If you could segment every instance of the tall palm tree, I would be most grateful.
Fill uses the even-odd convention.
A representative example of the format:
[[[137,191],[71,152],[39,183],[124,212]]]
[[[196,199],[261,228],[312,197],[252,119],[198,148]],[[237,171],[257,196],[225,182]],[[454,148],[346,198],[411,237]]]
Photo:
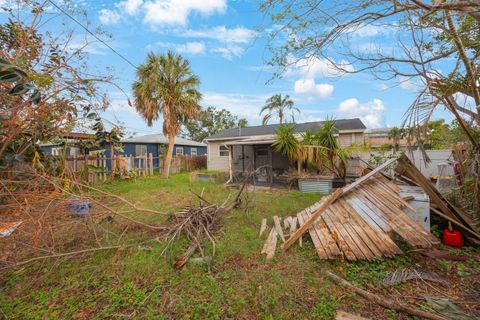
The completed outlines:
[[[285,95],[283,98],[281,94],[276,94],[266,100],[266,105],[259,111],[261,116],[263,112],[267,111],[262,121],[263,125],[266,125],[273,115],[277,115],[279,119],[281,125],[289,111],[292,118],[292,122],[294,122],[294,112],[300,113],[300,110],[294,106],[294,102],[290,99],[289,95]]]
[[[399,143],[402,136],[402,131],[400,128],[396,127],[392,127],[389,131],[388,134],[388,138],[392,140],[393,140],[394,146],[394,150],[397,151],[399,150]]]
[[[135,99],[135,108],[142,118],[147,121],[147,126],[152,126],[154,120],[158,120],[161,112],[163,116],[163,134],[168,137],[169,143],[163,171],[163,177],[168,177],[172,158],[175,138],[179,133],[182,122],[189,118],[194,118],[199,115],[200,108],[198,104],[201,98],[201,94],[197,89],[200,83],[199,78],[192,73],[189,62],[181,56],[170,51],[165,55],[157,55],[153,53],[149,53],[146,62],[138,67],[136,74],[137,79],[133,85],[133,92]]]

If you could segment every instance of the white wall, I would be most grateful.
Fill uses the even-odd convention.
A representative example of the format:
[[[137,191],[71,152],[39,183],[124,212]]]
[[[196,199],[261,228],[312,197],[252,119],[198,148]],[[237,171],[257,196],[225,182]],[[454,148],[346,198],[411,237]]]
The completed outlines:
[[[420,149],[412,152],[405,152],[408,157],[422,173],[426,178],[439,174],[438,168],[438,164],[443,163],[454,160],[451,150],[425,150],[430,160],[430,163],[425,163],[423,155]],[[361,159],[367,162],[370,158],[372,154],[380,154],[382,153],[373,151],[371,152],[364,152],[359,154]],[[447,166],[445,171],[441,175],[453,175],[453,166]],[[393,154],[393,150],[385,153],[386,154]]]

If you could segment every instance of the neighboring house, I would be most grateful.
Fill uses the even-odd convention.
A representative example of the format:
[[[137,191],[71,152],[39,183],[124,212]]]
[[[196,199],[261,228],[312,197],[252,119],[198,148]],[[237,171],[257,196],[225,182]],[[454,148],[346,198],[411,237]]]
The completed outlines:
[[[374,149],[381,148],[386,148],[390,149],[394,148],[394,140],[389,138],[389,133],[391,128],[379,128],[377,129],[370,129],[365,131],[365,144]],[[408,140],[401,138],[398,143],[400,148],[408,147]]]
[[[276,177],[284,176],[291,165],[290,161],[283,155],[273,150],[271,144],[276,140],[276,131],[281,124],[254,126],[242,128],[235,128],[224,130],[207,138],[206,141],[208,145],[207,162],[207,166],[209,170],[217,170],[230,171],[234,174],[256,170],[259,178],[259,182],[268,182],[273,183]],[[341,146],[349,146],[353,144],[364,144],[364,132],[366,128],[360,119],[356,118],[354,119],[345,119],[335,120],[335,127],[338,129],[337,136],[338,141]],[[322,121],[317,122],[312,122],[295,124],[298,133],[304,132],[308,130],[315,131],[323,125]]]
[[[82,156],[89,152],[90,150],[84,146],[86,142],[95,140],[95,135],[91,134],[83,133],[77,133],[74,132],[61,134],[58,137],[51,141],[43,143],[39,143],[38,145],[45,155],[59,156],[65,152],[66,157],[77,157]]]
[[[143,156],[152,153],[153,157],[153,166],[158,168],[159,162],[158,158],[168,150],[168,138],[161,134],[151,134],[149,135],[138,136],[121,140],[123,151],[121,154],[125,156]],[[203,143],[198,142],[178,137],[176,137],[174,146],[173,155],[177,155],[198,156],[207,154],[207,145]],[[108,144],[105,149],[106,158],[110,158],[110,149]]]

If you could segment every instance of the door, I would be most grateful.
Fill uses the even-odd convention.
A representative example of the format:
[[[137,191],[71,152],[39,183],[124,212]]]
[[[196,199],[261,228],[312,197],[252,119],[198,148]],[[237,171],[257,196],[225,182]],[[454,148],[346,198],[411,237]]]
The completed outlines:
[[[271,174],[272,170],[271,163],[271,151],[268,145],[264,146],[254,146],[255,166],[255,172],[256,182],[270,184],[271,182]]]

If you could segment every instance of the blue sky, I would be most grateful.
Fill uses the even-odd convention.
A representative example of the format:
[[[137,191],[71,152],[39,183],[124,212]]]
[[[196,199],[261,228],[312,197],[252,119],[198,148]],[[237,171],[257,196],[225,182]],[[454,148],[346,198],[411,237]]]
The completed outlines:
[[[251,125],[260,124],[259,111],[268,97],[276,93],[289,94],[302,112],[296,121],[310,121],[321,120],[328,116],[338,118],[360,117],[369,128],[401,125],[403,115],[416,94],[416,86],[411,80],[398,85],[373,79],[369,74],[339,75],[334,73],[325,60],[313,59],[297,64],[288,70],[284,77],[267,84],[274,70],[266,65],[270,55],[265,46],[266,42],[264,32],[258,32],[258,27],[271,28],[270,21],[258,11],[258,1],[240,0],[231,1],[223,0],[110,0],[106,1],[84,1],[75,3],[79,8],[87,11],[91,30],[99,26],[113,36],[108,43],[135,65],[142,63],[148,52],[163,53],[170,49],[180,53],[191,62],[192,70],[201,78],[202,105],[228,109],[240,117],[246,118]],[[135,69],[99,42],[88,46],[90,66],[100,69],[111,67],[119,85],[129,94],[131,85],[134,80]],[[128,104],[124,95],[114,88],[109,88],[109,96],[112,102],[112,108],[103,115],[107,120],[123,122],[127,131],[142,134],[161,131],[161,119],[150,129]],[[389,42],[389,35],[381,30],[369,29],[358,34],[358,44],[367,46],[374,41]],[[70,22],[79,34],[84,34],[74,23]]]

